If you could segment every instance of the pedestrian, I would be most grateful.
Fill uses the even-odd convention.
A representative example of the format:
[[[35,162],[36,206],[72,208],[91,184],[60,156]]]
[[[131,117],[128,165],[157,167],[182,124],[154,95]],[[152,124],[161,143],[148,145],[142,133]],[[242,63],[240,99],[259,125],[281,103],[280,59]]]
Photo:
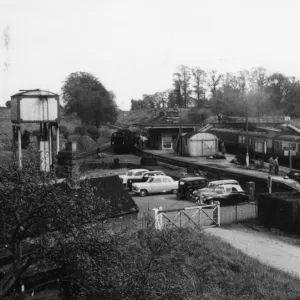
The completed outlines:
[[[221,149],[222,155],[225,155],[226,151],[226,150],[224,142],[222,142],[221,145]]]
[[[97,158],[100,158],[100,155],[101,151],[99,145],[97,148]]]
[[[275,175],[278,175],[279,169],[279,165],[278,158],[277,156],[274,160],[274,171]]]
[[[274,167],[274,163],[273,156],[270,156],[268,163],[269,161],[269,174],[270,176],[273,172]]]

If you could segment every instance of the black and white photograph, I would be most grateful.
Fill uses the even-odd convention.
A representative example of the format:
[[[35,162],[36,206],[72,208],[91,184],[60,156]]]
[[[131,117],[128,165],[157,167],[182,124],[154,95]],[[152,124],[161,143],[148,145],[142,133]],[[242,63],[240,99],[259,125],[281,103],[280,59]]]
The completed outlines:
[[[257,0],[85,0],[0,0],[0,299],[7,300],[300,300],[300,83],[299,0]]]

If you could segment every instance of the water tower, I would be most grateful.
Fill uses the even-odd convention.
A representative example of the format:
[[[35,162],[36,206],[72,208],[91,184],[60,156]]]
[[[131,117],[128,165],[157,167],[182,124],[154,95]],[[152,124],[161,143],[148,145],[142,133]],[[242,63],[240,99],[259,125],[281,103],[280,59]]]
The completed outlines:
[[[11,116],[13,135],[13,148],[16,149],[16,144],[18,147],[18,152],[19,166],[22,166],[21,135],[21,124],[26,123],[36,123],[40,125],[40,136],[39,147],[41,158],[41,170],[45,171],[49,171],[53,160],[53,126],[56,130],[56,151],[59,152],[59,127],[58,125],[60,120],[59,97],[57,94],[47,91],[37,90],[20,90],[20,92],[12,96],[11,97]]]

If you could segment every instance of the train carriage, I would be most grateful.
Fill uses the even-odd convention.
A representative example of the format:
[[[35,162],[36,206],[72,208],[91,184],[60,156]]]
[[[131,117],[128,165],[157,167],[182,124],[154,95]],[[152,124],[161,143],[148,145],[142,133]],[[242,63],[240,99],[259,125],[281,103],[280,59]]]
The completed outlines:
[[[273,132],[245,131],[226,128],[214,128],[209,131],[217,136],[219,140],[224,142],[227,152],[232,153],[246,153],[247,145],[247,138],[248,140],[248,150],[251,158],[262,158],[266,160],[268,159],[270,155],[277,156],[279,157],[279,163],[288,166],[289,164],[289,150],[291,151],[292,163],[292,168],[300,168],[300,136],[296,135],[283,135]]]
[[[247,131],[249,132],[243,131],[238,132],[238,136],[237,141],[238,139],[237,147],[240,153],[246,153],[247,145],[247,138],[248,140],[248,149],[250,157],[254,157],[258,158],[263,157],[263,154],[269,153],[273,153],[273,140],[274,134],[272,133],[261,132]]]
[[[292,163],[292,167],[296,168],[300,168],[300,136],[288,135],[276,135],[278,136],[274,137],[273,144],[273,152],[274,156],[278,156],[280,160],[280,163],[289,164],[289,152],[291,152]]]
[[[232,152],[236,151],[236,149],[238,142],[238,136],[239,130],[234,129],[218,128],[212,128],[214,129],[207,131],[217,136],[218,137],[220,142],[224,142],[226,149],[228,152]]]

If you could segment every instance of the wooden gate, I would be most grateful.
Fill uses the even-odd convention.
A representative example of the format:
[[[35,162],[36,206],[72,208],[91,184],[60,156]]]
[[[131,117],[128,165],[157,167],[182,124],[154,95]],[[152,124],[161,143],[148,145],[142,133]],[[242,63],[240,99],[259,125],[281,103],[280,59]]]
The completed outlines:
[[[199,206],[176,209],[165,210],[161,207],[153,209],[155,213],[155,228],[159,230],[170,227],[190,227],[188,226],[196,227],[201,229],[209,227],[213,227],[220,226],[220,205],[208,205],[206,206]]]

